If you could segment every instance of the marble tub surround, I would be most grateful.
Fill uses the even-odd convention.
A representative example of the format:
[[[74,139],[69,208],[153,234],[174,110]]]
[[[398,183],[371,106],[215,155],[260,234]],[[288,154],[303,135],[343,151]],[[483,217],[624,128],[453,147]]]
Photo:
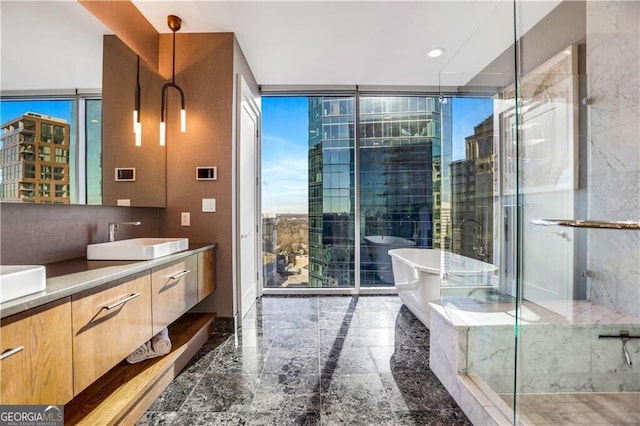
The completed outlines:
[[[518,361],[522,366],[518,382],[519,390],[526,393],[539,392],[612,392],[640,390],[640,373],[627,365],[623,355],[621,339],[600,339],[599,335],[618,335],[621,330],[627,330],[631,336],[640,336],[640,324],[630,316],[614,312],[608,308],[585,301],[574,301],[573,306],[573,317],[567,318],[530,302],[522,303],[520,324]],[[438,303],[432,304],[432,310],[438,311],[451,336],[438,340],[449,342],[447,348],[438,342],[431,345],[439,347],[444,357],[456,350],[457,364],[446,366],[460,374],[476,374],[497,393],[510,393],[513,389],[513,371],[515,355],[514,325],[515,321],[515,304],[507,302],[479,302],[471,297],[444,298]],[[640,339],[632,339],[626,345],[633,363],[640,362]],[[431,331],[434,335],[443,331]]]
[[[436,303],[431,303],[432,312],[430,326],[430,351],[429,366],[456,402],[460,405],[471,422],[478,425],[496,425],[511,424],[509,417],[504,413],[509,411],[503,407],[504,404],[495,393],[478,378],[474,381],[472,375],[468,375],[466,371],[467,357],[467,329],[456,326],[450,321],[442,306]]]
[[[478,326],[503,325],[513,326],[515,322],[515,313],[516,309],[515,300],[509,296],[491,298],[468,296],[448,296],[443,298],[436,304],[451,323],[459,327]],[[531,302],[523,301],[520,307],[520,324],[527,325],[539,324],[554,325],[578,325],[587,326],[595,324],[604,325],[632,326],[639,323],[638,319],[630,315],[614,311],[613,309],[587,301],[573,301],[571,305],[571,312],[570,316],[564,316]]]
[[[259,299],[255,309],[246,317],[240,332],[228,337],[222,345],[203,350],[158,399],[138,424],[240,424],[283,425],[294,424],[317,425],[321,424],[440,425],[467,425],[471,424],[429,367],[429,331],[404,307],[396,296],[372,296],[350,297],[336,296],[282,297],[272,296]]]
[[[640,324],[632,317],[586,301],[575,301],[573,305],[573,317],[567,318],[532,303],[524,302],[521,308],[522,319],[519,332],[518,361],[519,365],[518,390],[521,394],[542,393],[571,393],[640,392],[640,373],[627,364],[623,355],[621,339],[600,339],[599,335],[618,335],[623,329],[633,336],[640,336]],[[508,407],[497,401],[497,394],[510,395],[514,390],[515,346],[515,303],[482,301],[468,297],[446,297],[436,303],[432,303],[431,340],[430,366],[473,422],[483,424],[499,423],[490,411],[497,409],[501,417],[510,416]],[[640,362],[640,339],[632,339],[626,344],[632,363]],[[483,414],[493,419],[482,418]]]

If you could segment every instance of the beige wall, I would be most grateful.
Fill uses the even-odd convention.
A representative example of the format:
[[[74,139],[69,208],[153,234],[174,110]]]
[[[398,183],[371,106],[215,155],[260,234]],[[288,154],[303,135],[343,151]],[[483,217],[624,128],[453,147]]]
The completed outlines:
[[[103,205],[117,206],[117,199],[129,200],[131,206],[142,207],[162,207],[166,206],[165,162],[166,148],[159,146],[159,128],[161,104],[161,91],[165,80],[150,66],[141,59],[140,64],[140,119],[142,126],[142,147],[135,147],[132,114],[135,96],[137,55],[115,35],[106,35],[103,41],[103,97],[102,112],[103,146]],[[115,168],[132,167],[136,169],[136,182],[116,182],[114,178]]]
[[[233,232],[233,205],[235,114],[236,72],[242,73],[256,94],[259,90],[247,63],[232,33],[176,33],[176,82],[184,91],[187,111],[187,133],[181,133],[179,129],[180,97],[175,89],[169,89],[166,113],[167,132],[166,145],[166,208],[159,210],[159,231],[162,236],[187,237],[191,242],[218,243],[217,258],[217,289],[198,309],[216,311],[221,317],[232,317],[234,313]],[[110,132],[105,158],[109,165],[105,173],[105,181],[112,179],[113,164],[125,161],[133,162],[140,149],[133,147],[130,119],[132,92],[129,82],[135,55],[117,42],[105,38],[105,55],[112,52],[119,54],[117,59],[105,57],[105,76],[103,90],[109,101],[104,106],[104,118],[110,120],[113,113],[118,121]],[[141,87],[143,94],[152,91],[150,95],[144,95],[142,110],[143,142],[142,150],[153,157],[157,149],[161,86],[152,81],[149,89],[146,83]],[[159,74],[164,75],[171,74],[172,60],[172,34],[162,34],[159,38]],[[195,175],[196,166],[216,166],[217,181],[196,181]],[[216,202],[216,213],[202,213],[202,198],[214,198]],[[190,212],[190,227],[180,226],[181,212]],[[136,205],[138,197],[150,197],[150,193],[131,192],[132,205]],[[119,189],[116,196],[104,197],[111,202],[127,195]],[[147,100],[155,89],[157,97]],[[120,112],[124,109],[128,112],[124,115]],[[106,69],[117,66],[118,70]]]
[[[217,252],[217,289],[205,302],[206,308],[216,311],[221,316],[228,317],[232,316],[232,255],[232,124],[233,68],[233,34],[229,33],[213,34],[176,34],[176,83],[180,85],[185,93],[187,116],[187,133],[179,133],[179,97],[174,89],[170,91],[167,110],[167,206],[161,213],[161,232],[165,235],[188,237],[193,242],[214,242],[219,244]],[[171,34],[160,36],[160,70],[171,66]],[[217,181],[195,181],[195,166],[217,166]],[[216,213],[202,213],[202,198],[216,198]],[[180,212],[190,212],[191,227],[180,227]]]

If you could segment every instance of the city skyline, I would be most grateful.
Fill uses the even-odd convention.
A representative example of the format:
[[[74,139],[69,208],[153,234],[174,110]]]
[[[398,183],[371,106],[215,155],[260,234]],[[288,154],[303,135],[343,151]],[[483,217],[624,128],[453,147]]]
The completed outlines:
[[[295,214],[304,214],[308,209],[308,121],[308,97],[304,96],[262,97],[262,214],[288,213]],[[474,127],[480,123],[493,113],[493,100],[486,98],[452,98],[452,162],[465,157],[465,138],[474,134]]]

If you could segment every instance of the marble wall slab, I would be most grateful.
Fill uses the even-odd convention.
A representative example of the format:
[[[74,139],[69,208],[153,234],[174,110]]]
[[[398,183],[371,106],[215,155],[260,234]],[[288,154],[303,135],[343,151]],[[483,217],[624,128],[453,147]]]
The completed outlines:
[[[588,217],[595,220],[640,220],[640,127],[638,123],[640,115],[640,14],[640,3],[635,1],[588,1],[587,6],[587,68],[588,96],[591,101],[588,111]],[[588,235],[588,269],[592,272],[589,280],[590,290],[590,299],[595,302],[640,319],[640,231],[621,231],[589,230]]]
[[[564,325],[547,324],[543,325],[525,325],[520,328],[518,339],[518,391],[524,393],[587,392],[599,392],[640,391],[640,372],[627,365],[623,353],[621,339],[600,339],[599,335],[618,335],[621,330],[628,330],[631,335],[640,336],[640,327],[632,324],[622,325]],[[480,326],[468,328],[467,373],[479,375],[496,393],[513,393],[514,379],[515,340],[513,326]],[[631,339],[627,344],[628,353],[633,363],[640,363],[640,339]]]

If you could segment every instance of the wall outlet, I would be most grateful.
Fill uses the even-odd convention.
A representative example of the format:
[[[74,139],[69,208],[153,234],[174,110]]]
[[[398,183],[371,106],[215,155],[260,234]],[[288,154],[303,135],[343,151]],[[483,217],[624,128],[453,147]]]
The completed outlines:
[[[190,212],[181,212],[181,226],[190,226]]]

